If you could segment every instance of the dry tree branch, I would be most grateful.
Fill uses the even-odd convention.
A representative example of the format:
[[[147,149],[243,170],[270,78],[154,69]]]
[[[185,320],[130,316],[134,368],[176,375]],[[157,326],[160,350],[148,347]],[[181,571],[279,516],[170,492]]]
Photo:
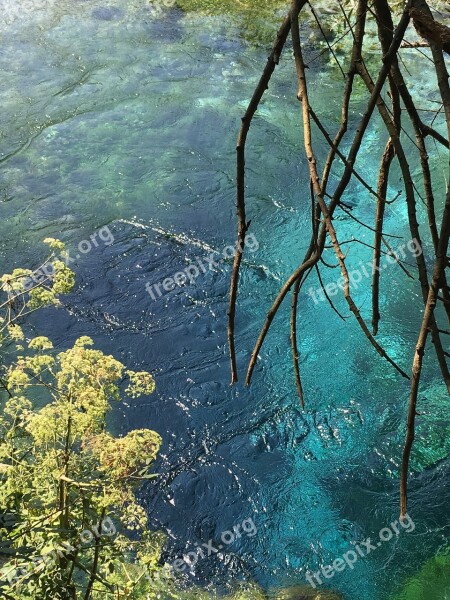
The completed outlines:
[[[416,260],[421,287],[423,300],[425,305],[429,290],[428,276],[422,241],[417,218],[417,212],[414,186],[409,164],[401,141],[397,131],[396,125],[391,117],[382,97],[379,95],[376,102],[378,110],[393,141],[394,147],[402,173],[406,196],[408,217],[412,239],[415,239],[422,251],[416,255]],[[450,394],[450,375],[435,319],[432,314],[431,324],[432,339],[443,378]],[[360,75],[368,90],[373,93],[375,86],[369,73],[362,62],[358,64]],[[395,63],[395,59],[391,62]]]
[[[345,165],[347,165],[347,160],[343,154],[335,144],[311,106],[309,107],[310,114],[316,125],[321,132],[324,138],[337,156],[338,156]],[[348,165],[352,168],[352,173],[358,181],[362,184],[364,188],[368,190],[370,194],[374,196],[378,201],[382,201],[386,203],[386,195],[381,196],[379,192],[375,191],[359,173],[353,165]]]
[[[379,197],[377,201],[375,224],[374,249],[373,258],[372,281],[372,325],[373,335],[377,335],[380,318],[379,299],[381,245],[383,234],[383,227],[386,203],[385,199],[387,194],[390,167],[395,155],[392,139],[390,138],[387,143],[382,158],[379,173],[377,191]]]
[[[343,289],[345,298],[351,311],[354,315],[366,336],[377,352],[398,370],[403,376],[407,377],[406,373],[392,360],[371,334],[356,305],[351,295],[349,278],[344,255],[340,246],[328,207],[323,197],[322,188],[318,175],[316,159],[312,145],[310,109],[305,70],[300,40],[298,17],[299,12],[297,0],[292,0],[291,16],[292,20],[292,28],[291,32],[293,43],[298,83],[298,98],[302,105],[304,141],[306,155],[310,171],[310,177],[316,198],[324,218],[327,232],[332,242],[335,253],[340,266],[344,284]]]
[[[328,39],[323,28],[320,20],[315,10],[311,4],[308,0],[308,4],[310,8],[312,14],[317,24],[323,38],[340,71],[344,79],[346,79],[345,74],[335,52],[334,52],[333,48]]]
[[[348,317],[343,316],[338,310],[335,306],[328,294],[325,286],[322,279],[318,265],[316,264],[315,268],[317,273],[318,279],[322,289],[325,297],[330,305],[332,309],[338,316],[341,320],[345,321]]]
[[[409,22],[409,2],[406,10],[404,10],[391,45],[382,65],[365,111],[357,128],[347,159],[346,166],[328,207],[329,214],[332,216],[336,207],[339,203],[351,179],[353,165],[355,162],[366,131],[389,73],[391,63],[395,58]],[[255,345],[249,363],[246,379],[246,385],[250,383],[258,355],[277,311],[289,291],[298,278],[303,276],[305,272],[317,263],[324,246],[327,228],[322,224],[318,238],[318,251],[314,252],[310,247],[304,260],[285,282],[279,292],[267,314],[266,318]],[[356,37],[352,53],[352,62],[358,63],[358,54],[361,48],[364,35],[364,19],[361,14],[362,6],[358,13],[357,26],[355,33]],[[343,106],[343,124],[338,135],[343,137],[348,121],[348,110],[354,74],[346,87]],[[322,178],[322,188],[325,185]],[[408,377],[403,371],[403,376]]]
[[[410,13],[415,27],[420,36],[426,39],[430,47],[438,48],[450,55],[450,29],[446,26],[434,20],[434,19],[427,3],[423,3],[421,2],[411,8]]]
[[[413,127],[416,139],[416,145],[419,151],[420,162],[423,176],[428,220],[431,237],[435,251],[436,252],[438,245],[438,231],[436,223],[435,204],[431,175],[423,125],[415,105],[402,74],[397,61],[393,62],[391,76],[403,101]],[[392,17],[387,0],[375,0],[375,11],[380,39],[383,52],[385,52],[393,29]],[[450,297],[444,272],[442,289],[445,302],[446,314],[450,324]]]
[[[299,357],[297,333],[297,321],[298,299],[301,284],[301,280],[297,279],[294,286],[291,309],[291,315],[290,334],[292,355],[293,359],[294,373],[298,396],[301,408],[305,409],[303,388],[300,374]]]
[[[407,514],[408,506],[408,476],[410,456],[415,435],[415,428],[416,408],[423,363],[423,358],[430,327],[433,321],[433,315],[439,290],[442,285],[444,271],[447,265],[447,254],[450,235],[450,186],[447,185],[446,199],[442,219],[432,278],[428,293],[422,322],[417,342],[413,363],[406,436],[402,462],[400,488],[400,514],[402,518]],[[435,66],[441,98],[444,106],[448,135],[450,140],[450,90],[448,81],[449,77],[446,67],[440,44],[430,37],[429,41]],[[413,18],[420,12],[428,19],[433,19],[431,12],[425,0],[413,0]],[[449,173],[450,171],[450,156],[449,158]]]
[[[357,12],[356,28],[358,33],[353,42],[350,65],[347,75],[341,111],[341,121],[339,129],[333,141],[317,118],[316,123],[321,129],[323,135],[330,145],[330,149],[324,167],[322,177],[322,196],[327,196],[327,187],[329,178],[334,161],[338,154],[345,166],[352,169],[353,174],[357,175],[353,168],[339,151],[339,147],[348,129],[349,108],[353,87],[354,79],[357,73],[356,62],[360,56],[364,34],[366,12],[362,10]],[[301,385],[299,367],[299,354],[297,342],[296,327],[298,292],[299,286],[295,285],[291,313],[291,342],[295,377],[300,403],[304,405],[303,393]],[[312,203],[312,210],[311,215],[313,224],[312,231],[312,240],[304,261],[310,259],[314,250],[319,260],[326,266],[334,268],[326,263],[322,257],[323,247],[319,249],[317,241],[318,237],[318,227],[321,211],[319,204],[315,202],[313,185],[310,179],[310,187]],[[318,273],[317,259],[314,263]],[[374,191],[368,186],[369,191]],[[330,306],[334,307],[330,300]],[[311,109],[311,114],[314,115]]]
[[[382,158],[379,173],[377,189],[378,199],[376,212],[374,244],[372,286],[372,320],[373,336],[378,333],[379,322],[381,317],[379,305],[380,275],[380,269],[381,247],[383,232],[383,226],[385,211],[390,169],[395,156],[395,149],[392,137],[390,137],[386,145]],[[398,136],[401,129],[401,117],[400,96],[393,77],[392,68],[389,77],[389,87],[392,106],[393,119]],[[386,11],[385,19],[389,24],[388,28],[379,27],[378,34],[382,49],[383,54],[387,52],[393,39],[393,23],[389,7],[386,1],[386,6],[382,6]],[[380,5],[375,1],[375,9],[378,13],[381,9]],[[394,60],[392,65],[396,65],[396,60]]]
[[[329,143],[330,149],[324,167],[322,177],[322,193],[325,198],[327,194],[327,187],[329,178],[334,161],[337,154],[343,161],[346,167],[351,169],[353,174],[359,177],[353,169],[353,165],[348,163],[345,158],[339,151],[339,146],[348,130],[349,109],[350,101],[353,89],[354,79],[357,73],[356,63],[361,54],[365,26],[366,10],[358,10],[355,25],[358,34],[354,36],[349,69],[347,74],[341,112],[341,121],[339,129],[333,141],[332,140],[317,118],[316,124],[321,127],[322,134]],[[318,237],[317,225],[320,219],[321,210],[319,204],[314,202],[314,192],[311,180],[310,182],[312,201],[312,219],[313,223],[311,243],[303,261],[309,261],[312,257],[314,249],[316,256],[312,264],[316,266],[319,259],[326,266],[333,268],[324,261],[322,256],[323,248],[319,249],[317,241]],[[291,312],[291,342],[295,376],[298,391],[301,387],[299,368],[299,353],[297,345],[296,324],[293,325],[297,312],[298,293],[296,284]],[[373,191],[362,178],[359,178],[371,193]],[[251,361],[247,377],[247,383],[251,375]],[[303,390],[299,395],[301,404],[303,401]],[[260,337],[257,343],[264,340]]]
[[[249,226],[246,220],[245,193],[245,150],[246,142],[251,123],[264,93],[268,88],[269,83],[285,44],[290,30],[290,14],[288,14],[278,32],[276,41],[270,54],[265,68],[243,117],[236,148],[237,156],[237,205],[238,223],[237,248],[244,248],[245,236]],[[233,265],[231,281],[228,315],[228,336],[231,366],[231,382],[235,383],[238,379],[234,333],[236,304],[240,266],[242,259],[243,252],[236,252]],[[301,1],[302,7],[306,2],[306,0]]]
[[[250,383],[259,354],[273,320],[286,296],[293,289],[290,326],[292,355],[295,379],[300,402],[304,407],[304,395],[300,372],[298,344],[298,306],[300,289],[314,267],[330,307],[343,319],[328,295],[318,265],[320,261],[328,268],[340,267],[347,304],[371,344],[401,375],[410,378],[387,354],[375,339],[381,317],[379,302],[380,285],[379,270],[383,243],[409,278],[414,278],[386,241],[389,235],[384,232],[384,217],[386,206],[396,200],[401,192],[392,200],[387,199],[390,168],[394,160],[398,161],[402,176],[410,234],[422,250],[415,257],[424,310],[413,363],[406,437],[402,463],[400,491],[401,517],[405,516],[407,508],[407,482],[410,456],[414,437],[417,399],[427,338],[430,333],[444,381],[450,394],[450,375],[446,359],[450,356],[443,348],[440,336],[449,332],[438,326],[434,313],[437,301],[442,302],[450,324],[450,291],[444,271],[450,265],[450,258],[447,254],[450,234],[450,187],[448,187],[442,217],[438,213],[427,149],[426,138],[430,137],[449,150],[450,128],[450,97],[449,78],[442,52],[450,50],[450,29],[434,21],[426,0],[408,0],[395,29],[388,0],[373,0],[373,9],[368,7],[368,0],[358,0],[356,21],[352,27],[340,0],[339,4],[353,39],[352,52],[344,89],[339,128],[333,140],[310,104],[299,26],[299,13],[307,1],[291,0],[291,8],[281,27],[267,64],[243,118],[237,146],[237,189],[238,243],[242,248],[249,225],[246,221],[245,198],[245,145],[252,120],[290,33],[292,38],[298,86],[298,98],[302,105],[304,148],[309,169],[311,204],[311,234],[310,243],[303,259],[283,284],[268,311],[252,352],[247,371],[246,384]],[[404,37],[411,18],[430,48],[448,129],[446,138],[429,125],[421,119],[399,64],[399,50],[406,45]],[[368,328],[350,293],[350,281],[342,248],[346,241],[340,242],[333,222],[334,214],[338,207],[358,223],[374,232],[372,294],[372,334]],[[380,164],[376,192],[355,166],[366,131],[376,109],[389,135]],[[357,219],[343,199],[353,176],[377,201],[374,227]],[[367,106],[354,132],[348,153],[340,150],[348,129],[350,104],[355,79],[359,75],[369,92]],[[382,55],[382,61],[374,81],[364,61],[363,48],[368,13],[375,16]],[[232,377],[232,382],[237,381],[237,373],[234,334],[238,282],[242,253],[236,253],[231,281],[228,332]],[[433,244],[430,255],[434,255],[434,266],[430,277],[424,253],[418,218],[417,198],[423,199],[427,212],[427,228]],[[413,179],[409,159],[402,141],[405,136],[411,140],[418,152],[425,194],[424,200]],[[330,147],[320,179],[313,152],[312,120]],[[337,158],[342,162],[343,170],[333,191],[328,191],[331,173]],[[328,236],[337,259],[337,265],[328,265],[323,256]],[[414,140],[404,128],[401,117],[405,109],[414,131]],[[382,96],[387,84],[391,106],[387,106]],[[327,41],[328,51],[334,55],[333,44]],[[313,11],[320,30],[324,31],[317,14]]]

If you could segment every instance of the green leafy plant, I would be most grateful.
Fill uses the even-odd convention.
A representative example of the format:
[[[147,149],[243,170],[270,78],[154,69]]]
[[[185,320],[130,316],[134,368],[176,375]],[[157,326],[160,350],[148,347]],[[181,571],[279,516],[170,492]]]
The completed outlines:
[[[89,337],[82,337],[68,350],[56,353],[50,340],[45,337],[37,337],[27,340],[21,325],[23,318],[38,308],[60,305],[59,295],[70,292],[75,282],[74,274],[64,262],[65,248],[61,241],[50,238],[45,241],[52,251],[38,270],[16,269],[0,279],[4,299],[0,307],[0,330],[2,347],[8,347],[9,367],[5,368],[1,380],[4,391],[0,421],[0,496],[2,572],[2,592],[5,597],[17,599],[82,598],[133,598],[135,593],[153,589],[152,574],[160,558],[163,536],[146,530],[146,513],[136,500],[135,489],[143,481],[153,476],[149,472],[161,444],[160,436],[152,430],[144,429],[129,432],[126,436],[116,438],[106,431],[106,417],[112,403],[122,399],[121,386],[128,379],[124,394],[132,398],[153,393],[156,385],[150,373],[126,370],[122,363],[90,347],[93,343]],[[129,570],[137,560],[140,564],[131,577]],[[132,539],[135,532],[141,533],[137,542]]]
[[[28,342],[27,351],[19,354],[6,373],[5,382],[9,394],[0,419],[0,466],[3,482],[0,492],[0,504],[3,514],[11,517],[10,525],[1,530],[4,545],[12,555],[3,567],[3,577],[10,585],[10,598],[47,598],[96,597],[97,591],[110,592],[115,597],[126,592],[126,563],[139,554],[142,565],[153,565],[160,559],[161,538],[146,531],[146,513],[136,500],[134,490],[139,483],[152,476],[149,472],[161,444],[160,435],[148,429],[139,429],[117,438],[106,432],[106,416],[112,402],[121,401],[120,385],[125,377],[130,381],[125,394],[135,397],[152,393],[156,385],[150,373],[127,371],[122,363],[90,347],[93,341],[83,336],[68,350],[55,354],[49,339],[39,336]],[[144,532],[139,542],[131,541],[128,532]],[[35,408],[33,402],[38,399],[43,408]],[[83,595],[75,595],[81,588]]]
[[[10,600],[56,600],[139,599],[210,600],[219,596],[214,592],[188,586],[173,575],[169,566],[161,563],[161,554],[165,541],[163,534],[148,530],[146,512],[137,499],[136,490],[142,483],[155,476],[151,470],[161,444],[161,436],[149,429],[139,429],[115,438],[107,429],[107,415],[112,405],[127,397],[133,400],[153,393],[156,384],[150,372],[128,370],[120,361],[93,348],[93,340],[83,335],[68,349],[57,353],[51,341],[43,336],[28,338],[21,326],[25,317],[38,308],[60,305],[59,296],[73,290],[75,275],[64,262],[65,248],[61,241],[50,238],[45,241],[52,251],[38,270],[18,269],[0,278],[0,290],[5,297],[0,306],[0,348],[8,350],[8,366],[3,366],[0,429],[0,596]],[[261,600],[264,596],[258,588],[251,584],[234,588],[232,600]]]
[[[136,499],[136,487],[143,481],[154,476],[150,471],[161,444],[161,438],[156,432],[146,429],[133,430],[123,437],[114,437],[106,431],[106,417],[112,402],[120,402],[123,379],[129,379],[125,393],[132,398],[153,393],[155,385],[150,373],[129,371],[117,360],[91,348],[92,340],[83,336],[68,350],[54,354],[50,340],[39,336],[28,343],[27,353],[19,356],[8,370],[5,380],[10,396],[5,403],[0,423],[0,472],[3,482],[0,492],[0,509],[6,519],[0,531],[4,553],[9,556],[2,568],[2,577],[8,597],[15,600],[26,599],[106,598],[115,599],[163,598],[207,600],[216,597],[214,593],[193,588],[183,589],[168,567],[159,563],[165,536],[148,531],[146,512]],[[251,585],[233,594],[234,599],[262,598],[261,592]],[[32,399],[43,392],[48,396],[41,409],[34,408]]]
[[[59,295],[70,293],[75,283],[75,276],[73,272],[64,261],[67,256],[65,245],[60,241],[53,238],[46,238],[43,242],[49,246],[50,252],[40,266],[35,270],[20,268],[14,269],[11,274],[5,274],[0,277],[0,344],[10,339],[16,341],[24,338],[21,330],[17,327],[18,323],[35,310],[51,305],[56,306],[60,305]]]

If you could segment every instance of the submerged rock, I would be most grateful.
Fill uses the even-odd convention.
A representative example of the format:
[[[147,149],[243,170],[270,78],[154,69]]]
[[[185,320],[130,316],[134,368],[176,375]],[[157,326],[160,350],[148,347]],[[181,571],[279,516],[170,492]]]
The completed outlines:
[[[99,7],[93,10],[92,15],[93,19],[108,21],[119,20],[124,14],[123,10],[117,7],[109,6]]]
[[[418,574],[408,579],[401,592],[394,595],[391,600],[443,600],[449,597],[450,583],[450,556],[447,554],[440,554],[427,561]]]
[[[281,589],[269,595],[271,600],[344,600],[342,596],[338,593],[330,590],[314,589],[310,586],[304,585],[295,586]]]
[[[227,596],[224,600],[266,600],[265,595],[260,587],[254,584],[242,584],[237,588],[231,596]]]

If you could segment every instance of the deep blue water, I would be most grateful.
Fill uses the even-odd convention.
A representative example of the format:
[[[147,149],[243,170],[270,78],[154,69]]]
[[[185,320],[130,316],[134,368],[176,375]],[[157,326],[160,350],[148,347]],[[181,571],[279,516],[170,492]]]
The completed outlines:
[[[312,278],[301,294],[299,331],[306,411],[300,410],[293,380],[289,340],[289,301],[278,315],[262,351],[251,388],[230,387],[226,324],[230,262],[222,261],[218,270],[200,274],[194,285],[178,288],[153,301],[144,286],[157,283],[234,242],[234,146],[239,120],[263,66],[267,50],[243,42],[239,29],[228,19],[186,16],[175,9],[155,19],[144,2],[137,0],[110,8],[96,2],[42,3],[43,8],[2,27],[0,145],[2,164],[0,243],[2,269],[39,264],[44,252],[40,241],[47,235],[63,239],[75,257],[78,244],[106,225],[114,235],[114,244],[101,244],[75,262],[78,285],[61,310],[41,311],[32,321],[37,330],[63,349],[81,335],[93,336],[96,345],[134,368],[151,370],[158,384],[154,396],[114,408],[110,425],[118,432],[147,426],[159,431],[164,441],[157,467],[158,479],[141,492],[153,526],[169,534],[168,561],[252,517],[258,531],[254,537],[244,536],[223,553],[199,562],[191,576],[196,582],[223,585],[235,577],[249,576],[266,588],[305,583],[304,574],[341,556],[353,542],[376,536],[398,516],[398,470],[404,434],[408,385],[375,354],[352,319],[342,323],[324,301],[316,305],[306,291],[318,283]],[[288,51],[258,114],[248,142],[248,208],[259,250],[246,254],[241,277],[237,321],[237,342],[241,379],[265,313],[282,282],[299,262],[309,242],[308,172],[301,153],[300,108],[296,105],[293,63]],[[383,546],[328,582],[348,600],[387,600],[405,578],[446,544],[450,493],[449,464],[442,443],[446,435],[445,395],[430,351],[421,399],[424,403],[418,446],[409,502],[416,529]],[[421,313],[405,307],[418,292],[418,283],[407,279],[395,265],[388,265],[382,286],[383,319],[379,339],[408,371]],[[328,65],[317,59],[311,63],[311,93],[331,131],[338,127],[340,83]],[[375,178],[386,135],[375,120],[361,149],[362,174]],[[355,182],[346,198],[358,219],[373,219],[373,198]],[[387,211],[388,226],[409,240],[405,206],[401,199]],[[355,235],[370,243],[372,234],[341,213],[335,221],[343,240]],[[370,258],[369,248],[349,243],[348,263],[355,268]],[[361,284],[354,296],[365,317],[370,318],[370,294]],[[421,90],[428,74],[414,64]],[[439,175],[442,166],[436,154],[432,170]],[[323,143],[316,150],[322,160],[328,148]],[[363,104],[353,106],[355,125]],[[390,192],[394,197],[399,174],[395,174]],[[310,47],[308,61],[318,53]]]

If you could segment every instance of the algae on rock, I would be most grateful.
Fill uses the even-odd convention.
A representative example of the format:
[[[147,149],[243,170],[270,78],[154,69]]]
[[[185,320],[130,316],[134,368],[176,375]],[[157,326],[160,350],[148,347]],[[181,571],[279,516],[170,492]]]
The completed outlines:
[[[408,579],[401,591],[392,597],[392,600],[450,600],[450,554],[441,553],[426,562],[418,574]]]
[[[330,590],[313,588],[313,587],[306,585],[299,585],[280,589],[268,595],[271,600],[343,600],[343,597],[338,593]]]

